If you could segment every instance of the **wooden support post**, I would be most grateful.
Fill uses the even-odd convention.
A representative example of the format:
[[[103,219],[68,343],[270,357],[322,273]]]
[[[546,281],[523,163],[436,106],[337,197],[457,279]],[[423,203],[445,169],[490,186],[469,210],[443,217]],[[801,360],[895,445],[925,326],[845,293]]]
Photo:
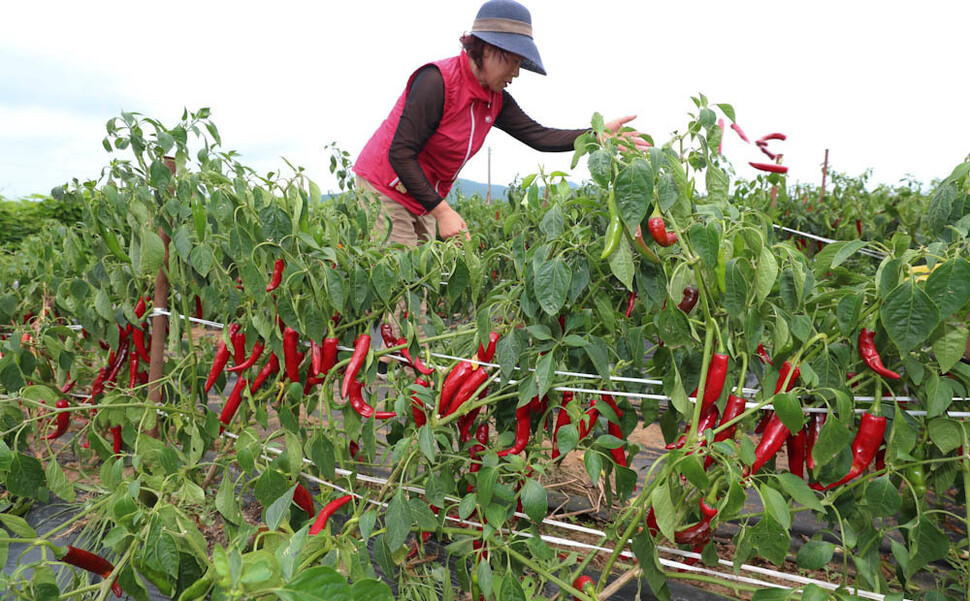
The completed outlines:
[[[162,379],[164,364],[164,353],[167,339],[168,319],[166,315],[155,315],[152,320],[152,336],[150,354],[148,393],[149,401],[158,404],[163,403],[162,388],[158,382]],[[158,231],[164,245],[164,260],[156,275],[153,302],[153,309],[166,309],[169,289],[169,282],[165,273],[168,267],[169,259],[169,237],[160,227]],[[175,176],[176,166],[173,157],[164,157],[165,164]],[[157,426],[147,433],[157,438],[158,432]]]
[[[826,149],[822,172],[822,179],[819,200],[819,204],[820,206],[824,198],[828,166],[829,149]]]

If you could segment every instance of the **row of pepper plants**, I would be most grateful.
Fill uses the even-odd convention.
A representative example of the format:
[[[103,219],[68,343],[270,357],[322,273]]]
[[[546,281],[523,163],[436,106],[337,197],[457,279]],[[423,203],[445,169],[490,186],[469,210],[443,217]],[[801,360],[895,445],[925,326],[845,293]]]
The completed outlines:
[[[54,193],[84,206],[84,222],[44,230],[1,260],[0,318],[9,325],[0,360],[0,474],[7,492],[0,556],[18,542],[43,552],[1,579],[4,598],[103,598],[115,592],[147,600],[146,582],[175,599],[298,598],[319,590],[361,598],[455,598],[451,580],[475,598],[598,597],[629,549],[654,595],[668,599],[670,578],[714,582],[736,595],[763,598],[851,598],[853,586],[908,598],[963,598],[970,586],[965,501],[970,479],[966,426],[946,412],[964,410],[970,370],[962,363],[970,304],[968,162],[955,168],[889,238],[852,237],[808,252],[773,229],[790,197],[780,173],[731,184],[733,168],[718,149],[717,110],[734,122],[734,109],[699,96],[685,132],[643,154],[598,138],[602,118],[577,143],[574,163],[586,155],[591,181],[573,190],[562,173],[540,173],[511,188],[507,203],[458,202],[473,233],[468,242],[434,241],[413,249],[388,249],[374,230],[376,207],[351,188],[348,155],[334,149],[331,166],[347,190],[326,200],[304,172],[257,174],[226,150],[207,110],[186,114],[174,128],[131,112],[109,121],[104,147],[115,156],[98,181],[74,181]],[[580,451],[589,480],[604,487],[610,507],[598,582],[584,577],[596,555],[545,543],[548,494],[542,484],[570,451]],[[661,567],[659,546],[698,552],[705,566],[727,558],[737,568],[756,557],[781,567],[791,555],[804,569],[826,568],[841,588],[770,589]],[[41,535],[17,514],[29,499],[46,502],[55,497],[74,506],[73,518]],[[642,474],[630,467],[640,449],[627,440],[634,428],[658,422],[670,448]],[[161,404],[149,400],[148,368],[152,336],[165,336]],[[167,331],[156,332],[149,319],[158,269],[169,281]],[[793,518],[811,511],[822,528],[796,551],[790,547]],[[408,363],[379,383],[392,391],[375,401],[380,358],[392,354]],[[258,519],[246,519],[240,501],[251,497],[262,508]],[[225,325],[205,337],[189,315]],[[388,483],[368,485],[356,476],[376,468]],[[666,403],[623,395],[644,391],[667,397]],[[716,532],[731,523],[731,553]],[[651,387],[621,379],[652,377],[663,382]],[[452,563],[424,557],[438,548]]]

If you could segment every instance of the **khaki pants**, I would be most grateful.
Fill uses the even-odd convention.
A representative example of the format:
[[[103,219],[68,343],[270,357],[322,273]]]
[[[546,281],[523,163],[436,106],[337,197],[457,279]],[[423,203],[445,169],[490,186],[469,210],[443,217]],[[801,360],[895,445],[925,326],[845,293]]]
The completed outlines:
[[[366,180],[357,175],[356,180],[357,189],[367,196],[372,196],[378,200],[381,207],[381,211],[372,234],[373,238],[383,240],[388,222],[391,227],[389,242],[402,244],[409,247],[413,247],[428,240],[433,240],[436,236],[436,220],[431,214],[419,215],[414,214],[402,205],[378,191]],[[368,202],[363,195],[360,200],[362,204]]]
[[[391,228],[388,243],[397,243],[410,247],[415,247],[426,241],[436,239],[436,220],[431,214],[415,215],[402,205],[378,191],[366,180],[357,175],[356,182],[357,190],[363,194],[358,198],[366,210],[370,197],[376,198],[380,204],[381,210],[371,235],[372,239],[381,240],[385,239],[388,222]],[[422,325],[427,323],[426,315],[427,309],[426,302],[422,299],[419,320]],[[402,301],[397,304],[394,313],[399,318],[406,310],[406,303]],[[400,337],[400,330],[395,320],[389,320],[395,337]]]

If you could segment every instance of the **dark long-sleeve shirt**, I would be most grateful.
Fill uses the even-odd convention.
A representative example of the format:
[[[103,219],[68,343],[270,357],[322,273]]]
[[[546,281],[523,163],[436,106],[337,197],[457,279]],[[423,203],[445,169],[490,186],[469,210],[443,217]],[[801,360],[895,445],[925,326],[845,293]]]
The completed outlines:
[[[438,127],[444,112],[444,83],[439,69],[431,64],[418,71],[409,90],[397,129],[389,150],[390,164],[407,190],[428,212],[444,199],[437,194],[418,163],[418,156],[425,144]],[[520,141],[539,151],[550,152],[572,151],[576,137],[590,130],[586,129],[559,129],[542,126],[525,114],[508,92],[503,90],[503,103],[494,125]]]

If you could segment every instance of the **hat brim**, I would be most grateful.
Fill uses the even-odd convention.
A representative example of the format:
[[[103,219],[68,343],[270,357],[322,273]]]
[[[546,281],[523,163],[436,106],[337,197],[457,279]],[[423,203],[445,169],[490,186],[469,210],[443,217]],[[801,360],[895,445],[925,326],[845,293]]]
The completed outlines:
[[[522,68],[542,75],[546,74],[538,49],[531,38],[515,33],[474,31],[470,34],[501,49],[523,57]]]

